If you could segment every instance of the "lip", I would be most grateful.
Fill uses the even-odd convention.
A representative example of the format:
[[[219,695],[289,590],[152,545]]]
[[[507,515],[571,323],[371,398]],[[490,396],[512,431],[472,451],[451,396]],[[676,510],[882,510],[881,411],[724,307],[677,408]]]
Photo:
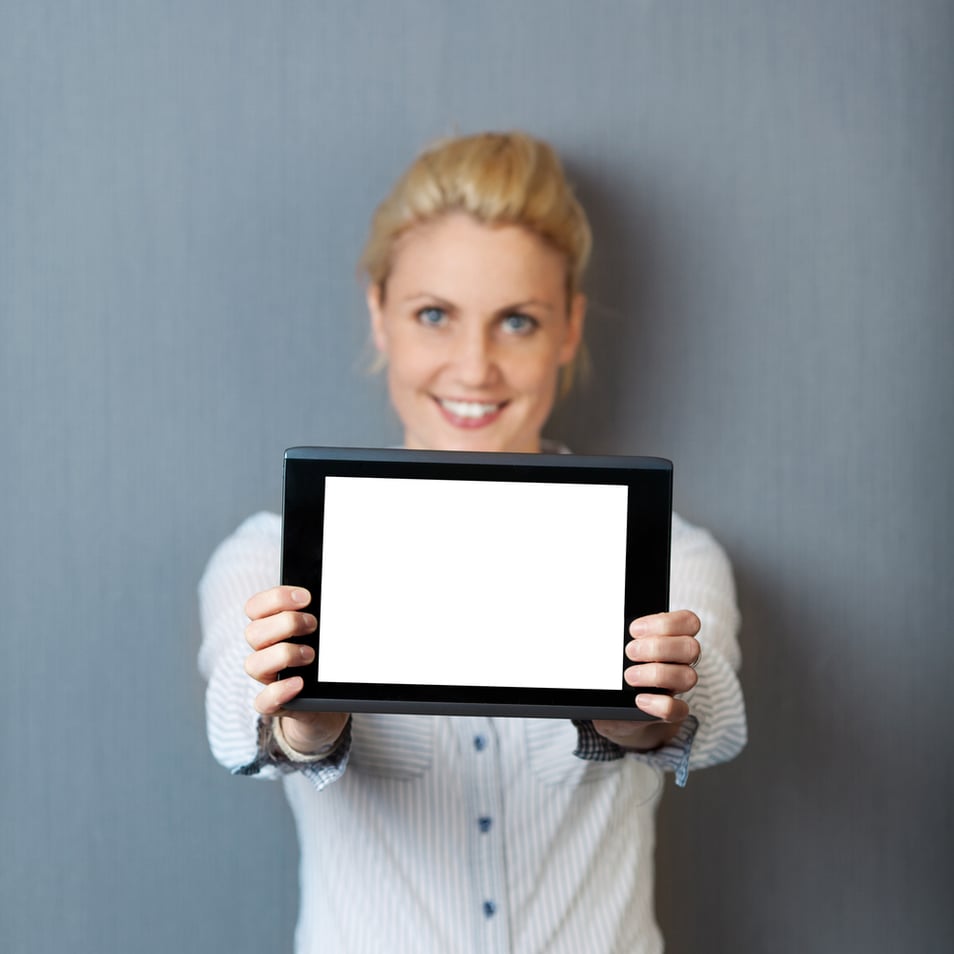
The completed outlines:
[[[444,419],[454,427],[467,430],[479,429],[490,425],[497,421],[510,401],[481,401],[450,399],[444,399],[434,396],[434,401]],[[468,413],[461,413],[450,405],[464,405],[470,407]]]

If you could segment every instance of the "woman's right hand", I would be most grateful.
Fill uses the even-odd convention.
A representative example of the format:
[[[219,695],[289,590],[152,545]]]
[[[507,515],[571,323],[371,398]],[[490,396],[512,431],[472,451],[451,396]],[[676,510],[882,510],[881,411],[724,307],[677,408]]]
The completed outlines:
[[[244,634],[253,651],[246,659],[244,670],[264,687],[255,700],[255,708],[261,715],[278,717],[281,721],[281,730],[286,742],[296,751],[304,755],[322,755],[332,751],[348,720],[349,713],[288,710],[282,708],[302,690],[304,683],[300,675],[280,680],[278,675],[286,668],[308,665],[314,661],[315,653],[313,647],[288,641],[294,637],[309,635],[318,626],[315,616],[304,611],[312,599],[310,593],[301,587],[277,586],[254,595],[248,601],[244,609],[250,620]]]

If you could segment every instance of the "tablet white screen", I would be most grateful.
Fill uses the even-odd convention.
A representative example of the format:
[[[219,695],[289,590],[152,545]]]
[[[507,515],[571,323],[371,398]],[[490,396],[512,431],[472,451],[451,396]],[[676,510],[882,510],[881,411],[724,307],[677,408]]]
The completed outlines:
[[[328,476],[325,490],[318,679],[333,682],[490,686],[618,690],[621,686],[628,487],[607,485]]]

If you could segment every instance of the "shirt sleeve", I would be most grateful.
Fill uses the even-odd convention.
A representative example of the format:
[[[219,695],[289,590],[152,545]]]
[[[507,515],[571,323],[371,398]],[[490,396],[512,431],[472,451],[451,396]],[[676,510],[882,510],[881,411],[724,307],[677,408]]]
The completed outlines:
[[[243,634],[248,623],[243,607],[250,596],[279,583],[281,520],[276,514],[261,513],[249,518],[215,550],[198,585],[202,641],[198,658],[199,671],[207,681],[206,702],[207,732],[213,756],[233,774],[275,778],[295,770],[307,776],[318,790],[342,777],[350,755],[350,720],[335,750],[320,759],[302,761],[289,759],[273,735],[272,719],[259,716],[253,702],[262,686],[245,673],[244,662],[250,650]]]
[[[698,638],[703,650],[697,668],[698,684],[682,696],[689,704],[690,714],[675,737],[659,749],[643,753],[629,752],[597,733],[590,721],[576,722],[579,740],[576,755],[581,758],[606,761],[626,756],[674,773],[677,786],[685,786],[690,770],[707,767],[733,758],[747,743],[747,727],[743,697],[737,674],[742,660],[737,635],[741,620],[737,605],[731,567],[725,553],[708,532],[693,526],[674,514],[673,520],[670,604],[673,609],[690,609],[699,616],[702,625]]]

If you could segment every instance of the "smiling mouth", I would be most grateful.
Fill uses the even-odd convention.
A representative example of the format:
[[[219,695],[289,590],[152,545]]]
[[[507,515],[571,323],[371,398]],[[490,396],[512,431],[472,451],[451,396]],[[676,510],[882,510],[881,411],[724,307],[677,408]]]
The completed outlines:
[[[473,428],[485,426],[496,420],[509,401],[491,402],[465,401],[439,398],[435,397],[436,402],[444,417],[456,427]]]

